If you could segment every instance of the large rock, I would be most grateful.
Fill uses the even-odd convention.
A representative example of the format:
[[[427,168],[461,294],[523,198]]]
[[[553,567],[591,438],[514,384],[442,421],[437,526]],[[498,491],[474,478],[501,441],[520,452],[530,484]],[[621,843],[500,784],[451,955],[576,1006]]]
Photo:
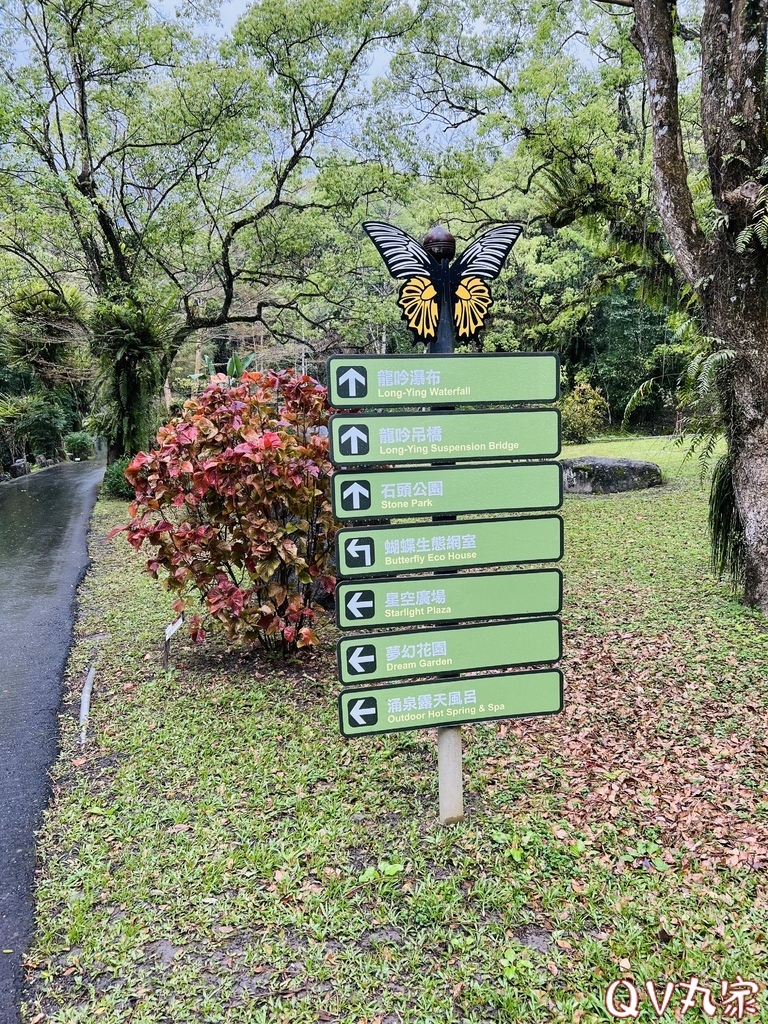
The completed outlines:
[[[662,476],[659,466],[651,462],[633,460],[621,458],[610,458],[591,456],[562,459],[564,488],[565,492],[581,494],[610,493],[648,488],[662,484]]]
[[[30,470],[30,466],[25,459],[18,459],[10,466],[10,473],[13,478],[17,478],[29,474]]]

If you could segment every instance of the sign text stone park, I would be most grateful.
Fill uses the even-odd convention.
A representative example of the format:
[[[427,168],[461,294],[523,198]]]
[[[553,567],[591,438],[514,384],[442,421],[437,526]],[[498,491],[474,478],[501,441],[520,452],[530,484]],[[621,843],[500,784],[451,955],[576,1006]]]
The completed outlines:
[[[338,520],[348,520],[490,512],[558,509],[562,503],[562,478],[559,464],[552,462],[531,462],[513,464],[425,467],[414,469],[384,469],[362,470],[334,473],[332,481],[332,501],[334,514]]]

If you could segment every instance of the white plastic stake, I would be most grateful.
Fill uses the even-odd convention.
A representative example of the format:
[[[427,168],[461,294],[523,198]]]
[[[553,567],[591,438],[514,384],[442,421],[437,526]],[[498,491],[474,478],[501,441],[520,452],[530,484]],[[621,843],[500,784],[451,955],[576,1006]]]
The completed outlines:
[[[457,726],[438,728],[438,774],[439,796],[439,816],[441,824],[451,824],[464,818],[462,768],[462,749],[461,728]]]
[[[95,675],[95,666],[91,666],[86,679],[81,696],[79,723],[81,728],[80,737],[80,743],[83,747],[86,742],[87,729],[89,717],[92,688]]]

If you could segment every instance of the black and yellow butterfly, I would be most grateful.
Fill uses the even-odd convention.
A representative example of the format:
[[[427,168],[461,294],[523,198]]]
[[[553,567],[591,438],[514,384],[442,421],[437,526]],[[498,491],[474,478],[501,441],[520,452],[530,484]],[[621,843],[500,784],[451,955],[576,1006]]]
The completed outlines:
[[[439,261],[416,240],[400,229],[390,224],[379,222],[367,222],[362,225],[376,247],[391,275],[397,279],[405,279],[398,296],[398,304],[403,312],[403,316],[417,341],[426,344],[434,342],[437,337],[440,322],[443,317],[451,317],[459,342],[472,342],[484,324],[492,299],[486,282],[498,276],[509,252],[523,230],[520,225],[510,224],[494,227],[474,240],[451,265],[447,259]]]

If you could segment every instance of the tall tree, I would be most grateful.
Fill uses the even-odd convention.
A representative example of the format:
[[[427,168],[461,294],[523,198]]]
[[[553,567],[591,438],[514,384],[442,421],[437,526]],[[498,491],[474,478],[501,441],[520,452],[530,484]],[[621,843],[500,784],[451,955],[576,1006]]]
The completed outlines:
[[[672,0],[583,0],[569,5],[566,19],[559,0],[496,0],[484,9],[481,26],[472,20],[473,0],[445,3],[445,23],[436,17],[424,23],[416,47],[394,64],[402,79],[418,80],[417,101],[422,116],[435,123],[476,127],[475,139],[507,147],[508,193],[528,196],[528,209],[556,227],[577,222],[602,231],[593,254],[605,263],[593,279],[598,284],[625,278],[628,271],[673,301],[670,252],[684,304],[694,303],[702,336],[719,349],[704,365],[715,368],[729,455],[715,475],[712,509],[736,514],[713,517],[717,549],[744,584],[746,601],[768,613],[768,228],[768,137],[766,122],[766,0],[705,0],[680,7]]]
[[[727,480],[732,488],[743,547],[745,596],[748,602],[768,614],[768,256],[766,201],[768,197],[768,140],[766,120],[766,56],[768,5],[760,0],[704,0],[700,26],[681,34],[699,41],[701,122],[709,192],[717,213],[713,230],[707,231],[698,218],[691,187],[692,173],[686,157],[681,120],[682,96],[676,44],[682,29],[676,3],[662,0],[613,0],[613,4],[633,12],[632,41],[643,59],[653,140],[653,175],[655,196],[663,228],[680,272],[700,303],[707,329],[733,357],[722,385],[729,453]]]
[[[8,0],[0,11],[0,42],[10,39],[5,57],[0,135],[2,190],[0,197],[0,248],[61,293],[64,280],[83,284],[94,301],[91,322],[113,417],[111,455],[146,445],[151,401],[179,345],[192,332],[240,322],[272,323],[285,307],[296,308],[306,295],[303,265],[316,247],[317,236],[297,225],[319,211],[349,206],[371,186],[365,175],[349,175],[343,188],[323,195],[318,185],[331,147],[350,146],[354,126],[367,100],[367,71],[375,51],[407,30],[417,15],[407,4],[391,0],[266,0],[253,4],[221,47],[195,33],[184,12],[176,18],[161,16],[147,0]]]

